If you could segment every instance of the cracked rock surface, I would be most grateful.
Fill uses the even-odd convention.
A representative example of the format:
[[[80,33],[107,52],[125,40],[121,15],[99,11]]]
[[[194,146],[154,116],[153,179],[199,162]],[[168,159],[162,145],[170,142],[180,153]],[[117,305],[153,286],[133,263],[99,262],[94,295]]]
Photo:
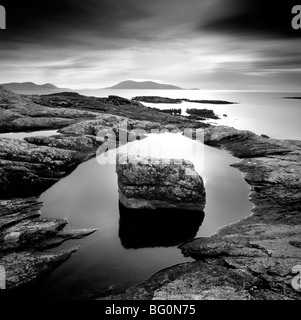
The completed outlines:
[[[205,207],[206,195],[202,177],[195,171],[194,166],[190,161],[184,160],[178,162],[171,160],[151,158],[130,155],[123,153],[117,157],[116,171],[118,176],[119,194],[119,200],[125,207],[133,209],[156,209],[160,208],[194,210],[202,211]]]

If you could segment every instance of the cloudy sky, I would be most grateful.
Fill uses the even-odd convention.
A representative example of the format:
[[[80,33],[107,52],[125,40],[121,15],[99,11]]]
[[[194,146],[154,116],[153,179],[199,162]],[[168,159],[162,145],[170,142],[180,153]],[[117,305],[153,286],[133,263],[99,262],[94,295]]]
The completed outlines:
[[[50,82],[61,87],[76,88],[99,88],[109,86],[128,79],[137,80],[150,80],[178,85],[186,88],[197,87],[201,89],[232,90],[300,90],[301,76],[301,30],[295,30],[290,26],[293,15],[291,11],[296,2],[287,0],[280,4],[270,0],[86,0],[82,1],[66,0],[7,0],[0,3],[5,6],[7,14],[7,30],[0,30],[0,83],[32,81],[40,84]]]

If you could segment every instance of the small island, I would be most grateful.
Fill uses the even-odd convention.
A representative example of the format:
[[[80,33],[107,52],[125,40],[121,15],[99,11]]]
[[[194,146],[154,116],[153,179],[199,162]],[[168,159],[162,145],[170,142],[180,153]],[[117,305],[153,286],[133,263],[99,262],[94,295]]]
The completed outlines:
[[[138,97],[133,97],[133,100],[142,102],[158,104],[178,104],[184,102],[196,103],[205,104],[216,104],[220,105],[225,104],[223,105],[233,104],[237,104],[236,102],[232,102],[220,100],[193,100],[185,98],[176,99],[163,97],[153,96],[136,96]]]
[[[301,100],[301,96],[297,96],[293,97],[284,97],[284,99],[292,99]]]

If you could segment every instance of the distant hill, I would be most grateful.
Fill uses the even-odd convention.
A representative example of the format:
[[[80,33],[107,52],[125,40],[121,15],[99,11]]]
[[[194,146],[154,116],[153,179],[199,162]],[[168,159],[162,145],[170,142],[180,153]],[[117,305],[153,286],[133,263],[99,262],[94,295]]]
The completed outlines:
[[[185,89],[172,85],[166,84],[162,84],[151,81],[138,82],[130,80],[126,81],[124,81],[117,84],[111,87],[105,88],[106,89],[122,89],[135,90],[139,89],[146,90],[183,90]]]
[[[7,83],[1,85],[5,88],[5,89],[14,91],[21,90],[54,90],[61,89],[52,84],[48,83],[42,85],[38,85],[32,82],[28,82],[20,83],[12,82],[14,83]]]

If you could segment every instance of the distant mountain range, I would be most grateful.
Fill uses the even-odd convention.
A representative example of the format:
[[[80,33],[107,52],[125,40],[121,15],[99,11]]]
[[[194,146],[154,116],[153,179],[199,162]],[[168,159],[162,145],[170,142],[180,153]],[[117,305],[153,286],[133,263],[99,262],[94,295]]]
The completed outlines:
[[[138,81],[126,80],[128,81],[123,81],[111,87],[103,88],[104,89],[121,90],[125,89],[126,90],[186,90],[180,87],[168,84],[163,84],[151,81],[137,82]],[[7,83],[1,84],[5,89],[13,91],[24,91],[29,90],[27,91],[50,90],[58,90],[73,91],[65,88],[60,88],[50,83],[39,85],[32,82],[26,82],[20,83],[16,82]],[[200,90],[195,88],[190,90]]]
[[[56,90],[61,89],[52,84],[48,83],[42,85],[38,85],[32,82],[28,82],[20,83],[12,82],[14,83],[7,83],[1,84],[5,89],[14,91],[21,90]]]
[[[176,86],[168,84],[162,84],[151,81],[138,82],[130,80],[128,80],[119,83],[111,87],[105,88],[106,89],[120,89],[135,90],[139,89],[146,90],[184,90],[183,88]]]

